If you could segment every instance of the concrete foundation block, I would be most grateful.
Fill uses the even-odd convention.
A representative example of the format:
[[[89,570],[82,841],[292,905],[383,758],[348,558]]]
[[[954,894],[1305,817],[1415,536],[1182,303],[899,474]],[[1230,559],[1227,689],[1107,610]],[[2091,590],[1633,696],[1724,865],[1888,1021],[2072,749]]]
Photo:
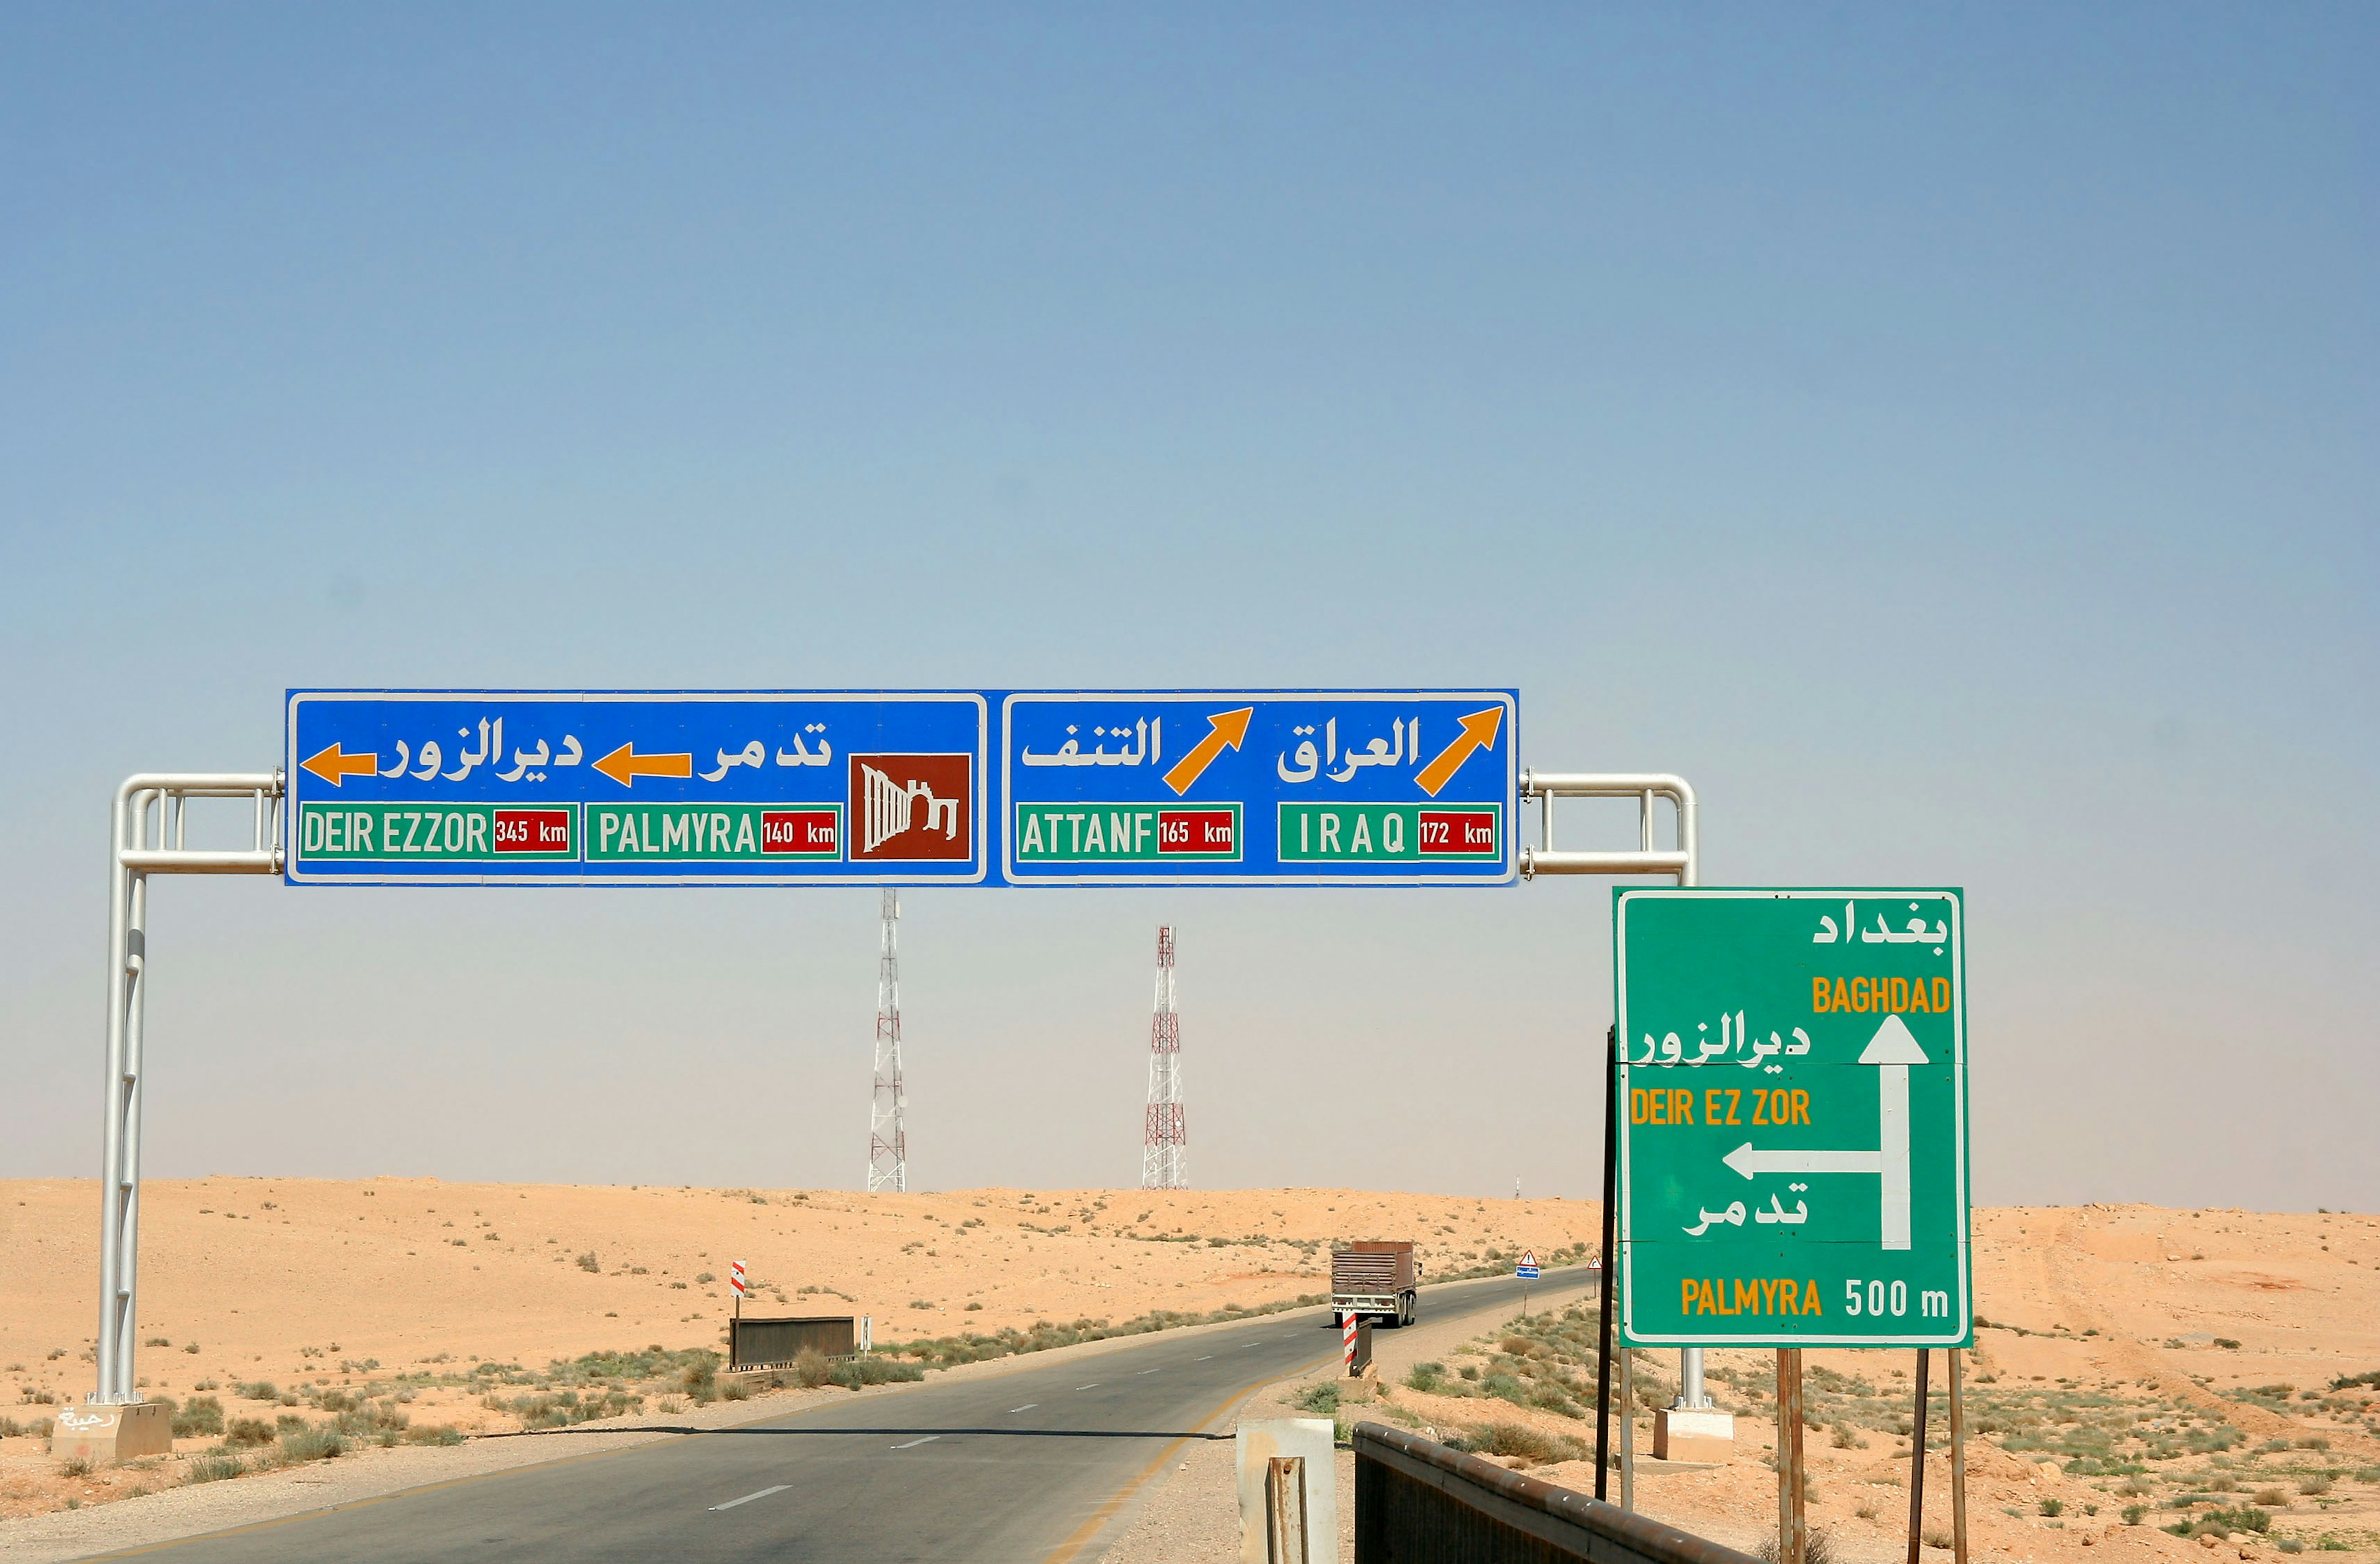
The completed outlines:
[[[1724,1462],[1731,1460],[1733,1440],[1733,1415],[1722,1412],[1660,1409],[1655,1414],[1652,1454],[1655,1459],[1672,1461]]]
[[[173,1438],[170,1417],[163,1404],[142,1402],[118,1405],[88,1404],[66,1406],[54,1419],[50,1448],[53,1457],[63,1459],[82,1458],[98,1464],[111,1464],[147,1456],[171,1454]]]
[[[1266,1564],[1277,1555],[1273,1544],[1273,1509],[1280,1503],[1293,1520],[1303,1522],[1304,1558],[1311,1564],[1328,1564],[1338,1558],[1338,1504],[1335,1485],[1335,1424],[1330,1419],[1244,1420],[1235,1430],[1241,1530],[1241,1564]],[[1296,1491],[1285,1497],[1268,1493],[1276,1458],[1299,1458]]]

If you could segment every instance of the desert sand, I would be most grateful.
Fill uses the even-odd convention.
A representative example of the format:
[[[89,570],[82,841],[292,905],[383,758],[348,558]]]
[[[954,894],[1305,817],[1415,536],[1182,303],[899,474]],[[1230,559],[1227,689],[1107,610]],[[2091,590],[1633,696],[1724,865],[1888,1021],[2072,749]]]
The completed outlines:
[[[1415,1236],[1432,1279],[1595,1242],[1595,1205],[1336,1191],[844,1193],[224,1179],[155,1182],[145,1189],[141,1336],[140,1375],[153,1395],[217,1397],[226,1416],[321,1420],[343,1394],[395,1409],[414,1431],[509,1432],[555,1383],[549,1366],[587,1353],[718,1347],[728,1308],[727,1261],[744,1259],[757,1285],[747,1313],[870,1313],[880,1344],[1083,1320],[1260,1307],[1323,1291],[1332,1240]],[[2297,1546],[2363,1558],[2380,1554],[2380,1222],[2367,1216],[2091,1207],[1986,1210],[1976,1220],[1979,1330],[1969,1377],[1975,1422],[1970,1512],[1979,1557],[2092,1558],[2092,1550],[2201,1558],[2205,1546],[2158,1530],[2186,1515],[2262,1509],[2267,1530],[2239,1529],[2223,1556]],[[90,1388],[96,1189],[84,1181],[19,1181],[0,1184],[0,1396],[18,1425]],[[1814,1401],[1812,1520],[1855,1560],[1896,1555],[1906,1528],[1910,1353],[1811,1352],[1810,1375],[1835,1376]],[[1737,1461],[1711,1470],[1645,1466],[1639,1504],[1649,1512],[1739,1546],[1754,1542],[1773,1517],[1771,1353],[1713,1352],[1713,1389],[1740,1414]],[[1344,1411],[1473,1437],[1499,1424],[1591,1438],[1591,1423],[1482,1395],[1460,1369],[1493,1371],[1501,1334],[1424,1329],[1380,1338],[1391,1386],[1381,1402]],[[177,1483],[213,1437],[183,1439],[176,1460],[142,1469],[66,1474],[34,1437],[0,1437],[0,1515],[28,1515]],[[1432,1393],[1400,1382],[1427,1352],[1467,1395]],[[676,1380],[628,1381],[613,1389],[661,1409],[682,1390]],[[1588,1462],[1537,1460],[1538,1475],[1591,1488]],[[1929,1476],[1927,1528],[1948,1525],[1946,1484]],[[1657,1396],[1675,1359],[1646,1353]],[[240,1396],[271,1380],[274,1400]]]
[[[142,1189],[140,1339],[139,1381],[152,1397],[212,1396],[227,1419],[326,1421],[345,1396],[387,1404],[414,1435],[447,1425],[466,1435],[520,1429],[522,1402],[558,1393],[540,1370],[584,1354],[723,1347],[730,1261],[742,1259],[754,1287],[747,1314],[871,1314],[879,1344],[1092,1320],[1119,1324],[1159,1310],[1195,1315],[1281,1303],[1325,1291],[1332,1240],[1413,1235],[1432,1278],[1496,1264],[1525,1244],[1545,1252],[1594,1242],[1599,1218],[1592,1204],[1319,1191],[1176,1192],[990,1190],[870,1196],[844,1192],[450,1184],[432,1180],[213,1179],[151,1182]],[[91,1389],[97,1311],[97,1186],[91,1181],[0,1181],[0,1415],[26,1428]],[[188,1462],[63,1477],[41,1438],[0,1436],[0,1517],[99,1501],[185,1480]],[[636,1378],[600,1376],[659,1411],[677,1385]],[[182,1457],[214,1447],[212,1436],[177,1440]]]

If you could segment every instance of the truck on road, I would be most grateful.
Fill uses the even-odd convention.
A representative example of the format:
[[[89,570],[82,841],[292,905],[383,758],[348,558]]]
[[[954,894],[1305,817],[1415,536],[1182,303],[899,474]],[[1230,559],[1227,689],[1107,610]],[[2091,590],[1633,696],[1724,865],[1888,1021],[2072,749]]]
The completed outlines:
[[[1342,1323],[1354,1316],[1368,1317],[1376,1323],[1402,1327],[1417,1319],[1417,1289],[1422,1270],[1413,1243],[1366,1241],[1333,1249],[1331,1259],[1331,1302],[1335,1319]]]

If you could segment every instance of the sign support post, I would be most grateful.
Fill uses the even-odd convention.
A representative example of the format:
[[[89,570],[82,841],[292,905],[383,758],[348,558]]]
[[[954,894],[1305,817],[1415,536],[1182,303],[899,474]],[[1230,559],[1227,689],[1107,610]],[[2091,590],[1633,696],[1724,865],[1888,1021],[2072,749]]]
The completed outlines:
[[[1804,1510],[1804,1467],[1802,1349],[1792,1348],[1777,1350],[1777,1421],[1775,1452],[1779,1488],[1779,1564],[1804,1564],[1807,1535]]]
[[[1600,1270],[1597,1280],[1598,1308],[1597,1419],[1595,1451],[1597,1499],[1607,1500],[1608,1491],[1612,1354],[1612,1290],[1609,1280],[1615,1263],[1617,1109],[1618,1098],[1616,1026],[1608,1034],[1607,1086],[1602,1190]]]
[[[1968,1551],[1964,1449],[1963,1379],[1963,1352],[1958,1348],[1947,1349],[1950,1378],[1949,1412],[1954,1564],[1967,1564]]]
[[[1921,1544],[1927,1430],[1929,1352],[1922,1347],[1918,1350],[1914,1388],[1915,1406],[1912,1421],[1912,1469],[1911,1478],[1911,1506],[1907,1546],[1907,1564],[1918,1564]]]
[[[1633,1512],[1634,1464],[1633,1352],[1623,1344],[1619,1349],[1620,1388],[1621,1404],[1620,1408],[1620,1464],[1621,1486],[1621,1507],[1625,1510]]]

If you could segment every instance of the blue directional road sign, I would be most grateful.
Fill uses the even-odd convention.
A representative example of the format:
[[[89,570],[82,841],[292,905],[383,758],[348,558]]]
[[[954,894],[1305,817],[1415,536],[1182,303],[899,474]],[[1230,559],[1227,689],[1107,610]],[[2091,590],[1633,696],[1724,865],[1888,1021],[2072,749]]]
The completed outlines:
[[[1500,884],[1515,879],[1516,691],[1205,691],[1012,693],[1001,699],[1001,873],[1012,884]]]
[[[796,884],[980,883],[989,877],[990,702],[980,692],[728,692],[290,691],[286,701],[286,879],[291,883]]]

